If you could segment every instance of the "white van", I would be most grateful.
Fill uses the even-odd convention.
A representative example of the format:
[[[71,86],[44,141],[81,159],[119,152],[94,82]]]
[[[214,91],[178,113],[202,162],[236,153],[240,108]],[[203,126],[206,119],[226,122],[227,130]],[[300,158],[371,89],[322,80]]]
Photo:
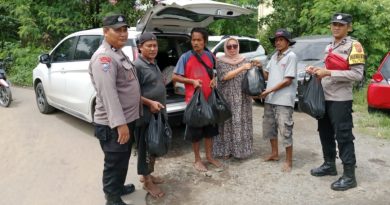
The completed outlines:
[[[87,30],[74,33],[66,37],[48,54],[44,54],[39,57],[39,63],[33,71],[33,84],[36,95],[36,100],[40,112],[46,114],[52,112],[56,109],[62,110],[79,118],[89,122],[93,122],[93,116],[96,94],[88,74],[88,68],[90,59],[103,40],[103,29],[97,29]],[[248,14],[252,11],[234,5],[207,0],[199,0],[195,1],[187,0],[176,1],[170,0],[163,0],[147,11],[143,18],[139,21],[136,28],[129,29],[129,39],[127,44],[123,49],[125,54],[129,56],[132,61],[137,57],[136,38],[143,32],[153,32],[158,38],[159,51],[157,57],[157,64],[168,79],[172,74],[173,68],[176,64],[180,56],[191,48],[189,32],[195,27],[206,27],[216,19],[237,17],[243,14]],[[167,111],[170,118],[175,117],[181,117],[186,105],[184,101],[184,96],[176,93],[173,85],[170,83],[166,86],[167,90]],[[182,120],[174,120],[178,123]]]

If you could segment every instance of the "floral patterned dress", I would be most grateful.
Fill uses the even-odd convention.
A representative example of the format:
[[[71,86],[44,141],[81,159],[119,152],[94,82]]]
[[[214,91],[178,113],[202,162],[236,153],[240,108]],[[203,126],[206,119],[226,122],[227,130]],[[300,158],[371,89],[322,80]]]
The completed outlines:
[[[246,60],[236,65],[233,65],[217,60],[217,66],[216,66],[218,81],[217,87],[229,104],[232,112],[232,118],[219,125],[219,135],[214,138],[213,151],[214,157],[225,157],[232,156],[236,158],[247,158],[252,154],[253,138],[252,109],[252,101],[251,97],[243,93],[240,85],[246,72],[242,72],[232,79],[225,81],[220,80],[229,72],[250,61]]]

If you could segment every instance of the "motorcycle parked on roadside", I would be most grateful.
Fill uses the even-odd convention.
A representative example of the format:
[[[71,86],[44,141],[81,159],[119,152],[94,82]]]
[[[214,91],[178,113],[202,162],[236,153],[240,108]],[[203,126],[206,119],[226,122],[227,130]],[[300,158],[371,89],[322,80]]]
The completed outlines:
[[[12,100],[12,95],[9,81],[7,80],[6,73],[6,66],[8,62],[12,61],[10,57],[7,57],[5,60],[1,59],[0,60],[0,106],[7,107],[9,106]]]

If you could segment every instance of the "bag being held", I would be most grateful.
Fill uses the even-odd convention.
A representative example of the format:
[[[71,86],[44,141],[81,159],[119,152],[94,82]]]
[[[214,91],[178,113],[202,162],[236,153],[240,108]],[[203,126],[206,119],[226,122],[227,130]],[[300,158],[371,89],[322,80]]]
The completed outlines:
[[[148,146],[148,150],[151,155],[160,156],[161,156],[165,155],[168,151],[172,138],[172,131],[164,116],[163,117],[161,112],[160,112],[156,114],[152,114],[150,120],[148,129],[146,139],[145,139]]]
[[[325,99],[323,89],[321,82],[322,81],[316,78],[317,77],[310,76],[309,80],[306,80],[306,75],[305,75],[301,89],[298,90],[298,96],[299,100],[298,105],[302,112],[306,113],[313,117],[317,119],[320,119],[324,116],[325,112]]]
[[[216,89],[218,88],[213,88],[212,91],[211,95],[208,100],[208,102],[212,109],[214,116],[214,122],[215,124],[224,122],[230,118],[231,118],[232,115],[231,110],[227,102],[224,98],[222,94]]]
[[[259,96],[265,88],[265,81],[261,70],[256,67],[252,67],[251,69],[247,70],[247,72],[246,72],[242,82],[242,92],[247,94],[251,96]]]
[[[202,91],[201,88],[196,88],[196,89],[190,101],[185,110],[183,118],[183,122],[191,127],[203,127],[214,123],[214,118],[212,110],[208,103],[206,101]]]

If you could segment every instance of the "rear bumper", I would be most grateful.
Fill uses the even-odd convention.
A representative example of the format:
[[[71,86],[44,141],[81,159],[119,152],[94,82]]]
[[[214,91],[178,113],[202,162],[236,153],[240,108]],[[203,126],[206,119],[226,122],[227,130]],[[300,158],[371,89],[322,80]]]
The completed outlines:
[[[167,104],[167,111],[168,115],[175,115],[175,113],[177,113],[184,112],[184,111],[186,107],[186,103],[183,101],[184,102],[168,103]]]
[[[168,103],[167,104],[167,111],[169,124],[172,126],[180,126],[183,122],[183,117],[184,111],[186,107],[186,103],[183,101],[184,102]]]

